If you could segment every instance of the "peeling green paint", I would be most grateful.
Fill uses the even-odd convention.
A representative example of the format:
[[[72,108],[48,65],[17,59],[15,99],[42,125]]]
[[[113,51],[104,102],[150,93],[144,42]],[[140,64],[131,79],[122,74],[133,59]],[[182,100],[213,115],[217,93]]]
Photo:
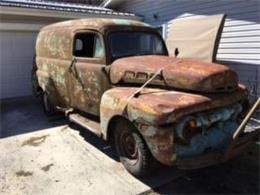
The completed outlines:
[[[115,24],[122,25],[129,25],[132,23],[128,20],[124,19],[113,19],[113,21]]]

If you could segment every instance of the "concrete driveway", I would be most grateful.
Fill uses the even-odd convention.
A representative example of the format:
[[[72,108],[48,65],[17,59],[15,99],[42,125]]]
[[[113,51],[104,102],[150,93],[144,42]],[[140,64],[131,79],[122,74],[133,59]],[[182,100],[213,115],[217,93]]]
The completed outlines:
[[[48,120],[45,116],[37,100],[30,98],[6,101],[2,103],[1,118],[2,126],[1,124],[0,158],[0,186],[1,194],[104,194],[137,194],[149,192],[152,189],[167,183],[184,173],[173,168],[162,168],[155,172],[150,176],[141,180],[134,177],[127,172],[118,160],[112,148],[103,141],[99,139],[87,131],[75,125],[67,125],[67,120],[61,116],[56,117]]]
[[[67,120],[61,116],[50,119],[46,118],[38,101],[30,97],[1,102],[0,157],[0,193],[3,194],[138,194],[142,193],[147,194],[231,194],[237,193],[242,194],[259,194],[259,145],[255,145],[250,152],[243,155],[243,156],[230,162],[216,166],[184,173],[175,169],[163,168],[158,169],[151,176],[141,180],[135,178],[126,172],[117,159],[113,149],[110,146],[87,131],[75,125],[67,126]]]

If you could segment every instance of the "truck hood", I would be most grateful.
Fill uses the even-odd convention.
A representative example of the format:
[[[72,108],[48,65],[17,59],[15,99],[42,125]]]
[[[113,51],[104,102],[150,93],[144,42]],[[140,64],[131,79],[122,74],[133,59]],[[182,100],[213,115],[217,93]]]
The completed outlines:
[[[135,57],[128,57],[119,59],[113,62],[111,66],[110,73],[110,78],[113,84],[127,83],[131,84],[143,84],[157,72],[161,67],[162,69],[161,73],[150,83],[153,85],[193,91],[204,92],[221,92],[234,91],[238,86],[238,77],[236,73],[226,66],[217,64],[185,59],[181,59],[173,57],[163,56],[139,56]]]

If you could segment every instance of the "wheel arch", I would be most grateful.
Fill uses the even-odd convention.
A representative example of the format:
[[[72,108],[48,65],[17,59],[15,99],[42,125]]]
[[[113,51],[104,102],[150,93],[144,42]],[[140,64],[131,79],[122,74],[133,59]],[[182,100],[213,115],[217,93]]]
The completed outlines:
[[[130,121],[126,118],[120,115],[116,115],[112,117],[109,121],[107,125],[106,133],[106,137],[105,138],[109,143],[113,143],[113,135],[116,124],[120,121],[125,121],[132,122]]]
[[[139,134],[141,138],[144,142],[144,143],[147,147],[150,151],[150,149],[147,144],[147,142],[142,133],[138,128],[134,122],[125,117],[121,115],[116,115],[112,117],[109,121],[107,126],[106,135],[106,140],[111,144],[113,144],[114,139],[113,134],[115,129],[115,125],[120,121],[125,121],[125,122],[130,124],[131,125],[135,128],[137,133]]]
[[[113,143],[113,139],[111,142],[111,138],[113,134],[113,130],[114,126],[118,120],[125,120],[130,123],[134,126],[147,147],[150,151],[155,159],[162,163],[167,165],[171,165],[175,159],[171,159],[174,154],[173,147],[174,143],[173,138],[173,132],[172,127],[165,127],[157,126],[146,124],[139,123],[134,119],[137,117],[132,117],[131,110],[131,104],[129,104],[128,99],[129,95],[126,90],[119,88],[114,88],[109,90],[104,93],[101,99],[100,110],[100,126],[103,139]]]

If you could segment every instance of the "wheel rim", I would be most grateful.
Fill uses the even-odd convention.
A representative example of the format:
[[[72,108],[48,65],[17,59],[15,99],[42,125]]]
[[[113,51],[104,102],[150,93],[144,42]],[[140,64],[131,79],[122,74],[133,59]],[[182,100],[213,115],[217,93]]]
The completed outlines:
[[[137,145],[135,140],[133,136],[128,131],[124,130],[123,130],[120,136],[120,150],[122,154],[123,157],[128,159],[128,161],[132,164],[136,164],[138,161],[139,157]]]

